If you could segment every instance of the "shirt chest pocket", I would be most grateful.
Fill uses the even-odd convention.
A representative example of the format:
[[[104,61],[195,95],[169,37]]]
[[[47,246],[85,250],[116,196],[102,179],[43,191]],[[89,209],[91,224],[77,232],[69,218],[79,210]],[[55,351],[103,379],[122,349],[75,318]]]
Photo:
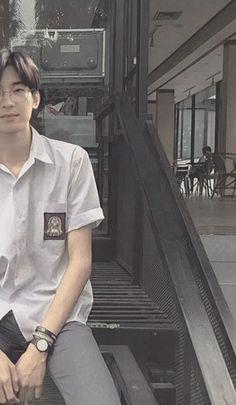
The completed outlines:
[[[32,245],[32,249],[37,251],[48,250],[55,253],[63,247],[65,243],[66,235],[67,204],[62,202],[38,202],[35,208],[34,217]]]

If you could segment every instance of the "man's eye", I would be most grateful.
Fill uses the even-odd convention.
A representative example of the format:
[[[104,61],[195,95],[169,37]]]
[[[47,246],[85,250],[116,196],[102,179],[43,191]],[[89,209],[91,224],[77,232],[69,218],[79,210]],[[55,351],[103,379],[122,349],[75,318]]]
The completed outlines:
[[[17,89],[13,89],[13,93],[15,94],[19,94],[27,92],[26,91],[26,89],[22,88],[15,88]]]

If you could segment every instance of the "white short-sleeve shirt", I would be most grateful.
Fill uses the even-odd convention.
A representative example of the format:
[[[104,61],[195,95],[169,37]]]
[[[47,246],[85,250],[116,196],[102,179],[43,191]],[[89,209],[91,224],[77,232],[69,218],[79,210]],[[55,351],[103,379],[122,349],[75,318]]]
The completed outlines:
[[[63,142],[50,139],[40,135],[32,127],[32,143],[29,157],[17,178],[4,166],[0,163],[0,320],[8,311],[12,310],[23,334],[28,341],[32,338],[32,332],[42,319],[54,297],[57,288],[68,264],[68,257],[66,247],[66,234],[70,231],[80,228],[86,225],[97,226],[103,218],[103,213],[100,205],[92,168],[87,152],[78,146]],[[88,281],[68,321],[76,320],[86,323],[93,301],[91,285]]]

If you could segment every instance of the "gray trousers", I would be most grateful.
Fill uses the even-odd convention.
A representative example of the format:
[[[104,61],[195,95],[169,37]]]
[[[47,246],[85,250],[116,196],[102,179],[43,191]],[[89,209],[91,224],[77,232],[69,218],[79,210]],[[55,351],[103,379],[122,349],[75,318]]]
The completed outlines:
[[[69,322],[64,327],[58,336],[52,354],[48,356],[48,372],[62,396],[66,405],[120,405],[120,401],[111,376],[96,343],[91,331],[89,327],[76,322]],[[12,312],[9,312],[0,322],[0,350],[4,351],[13,362],[16,362],[19,357],[26,349],[29,343],[25,339],[21,333]]]

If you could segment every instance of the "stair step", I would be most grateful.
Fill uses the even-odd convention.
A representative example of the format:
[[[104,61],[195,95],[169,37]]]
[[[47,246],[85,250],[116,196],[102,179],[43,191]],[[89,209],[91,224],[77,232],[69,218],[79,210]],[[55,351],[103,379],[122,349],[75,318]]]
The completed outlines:
[[[163,404],[174,405],[176,404],[176,391],[174,385],[171,383],[152,383],[151,386],[156,399],[157,399],[159,405]]]
[[[91,280],[93,288],[94,300],[94,304],[89,319],[89,324],[94,328],[118,328],[131,327],[129,328],[145,327],[149,329],[159,328],[163,331],[163,328],[174,330],[173,326],[166,315],[161,310],[150,298],[141,286],[132,284],[130,275],[115,262],[107,263],[100,263],[93,263],[93,270]]]
[[[95,338],[100,345],[112,344],[129,346],[136,358],[140,360],[140,364],[145,364],[146,361],[152,358],[156,361],[160,361],[167,366],[174,361],[175,357],[177,331],[173,323],[155,302],[148,296],[146,292],[141,286],[132,284],[131,276],[117,264],[113,263],[95,263],[93,267],[93,275],[91,279],[94,296],[94,304],[88,320],[88,325],[92,328]]]
[[[151,383],[151,384],[153,388],[154,389],[158,390],[167,389],[174,389],[174,385],[171,383]]]
[[[154,383],[164,383],[168,382],[169,383],[173,383],[174,379],[174,372],[172,369],[168,368],[160,368],[160,365],[155,363],[153,364],[149,362],[146,365],[148,371],[149,377],[150,380]]]

